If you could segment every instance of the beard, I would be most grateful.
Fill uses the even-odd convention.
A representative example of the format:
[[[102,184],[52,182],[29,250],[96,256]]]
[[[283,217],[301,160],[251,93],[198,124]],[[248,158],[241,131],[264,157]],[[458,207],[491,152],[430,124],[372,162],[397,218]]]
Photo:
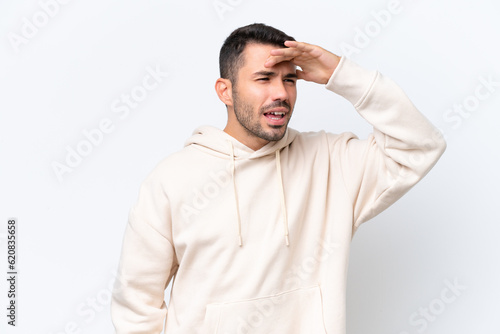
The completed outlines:
[[[284,137],[292,111],[290,104],[285,101],[276,101],[268,105],[261,107],[257,115],[252,105],[244,101],[239,99],[238,93],[233,88],[233,96],[234,110],[236,118],[240,124],[249,134],[267,141],[279,141]],[[266,111],[278,107],[284,107],[288,109],[288,113],[283,117],[288,117],[288,119],[284,125],[267,125],[268,130],[264,129],[261,123],[261,117]]]

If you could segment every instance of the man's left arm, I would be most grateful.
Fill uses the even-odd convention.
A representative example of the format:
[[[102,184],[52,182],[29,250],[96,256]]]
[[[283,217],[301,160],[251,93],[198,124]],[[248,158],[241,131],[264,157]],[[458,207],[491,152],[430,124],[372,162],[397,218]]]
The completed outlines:
[[[302,68],[296,72],[300,79],[326,85],[328,89],[342,96],[351,102],[360,115],[372,125],[374,129],[368,140],[360,140],[353,136],[345,144],[334,148],[337,155],[343,157],[343,170],[352,194],[354,218],[353,224],[354,230],[363,222],[372,218],[393,203],[422,178],[435,164],[446,148],[446,144],[440,133],[415,107],[398,85],[388,78],[375,71],[367,71],[346,58],[341,58],[318,46],[297,42],[285,42],[288,48],[272,50],[265,66],[271,66],[282,61],[291,61]]]

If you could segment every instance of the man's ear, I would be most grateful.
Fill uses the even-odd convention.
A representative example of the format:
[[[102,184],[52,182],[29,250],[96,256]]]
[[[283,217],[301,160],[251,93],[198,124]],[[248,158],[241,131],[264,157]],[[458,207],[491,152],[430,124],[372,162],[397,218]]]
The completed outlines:
[[[232,84],[230,80],[228,79],[220,78],[216,81],[215,85],[215,89],[218,96],[221,101],[227,106],[232,106],[233,104],[232,91]]]

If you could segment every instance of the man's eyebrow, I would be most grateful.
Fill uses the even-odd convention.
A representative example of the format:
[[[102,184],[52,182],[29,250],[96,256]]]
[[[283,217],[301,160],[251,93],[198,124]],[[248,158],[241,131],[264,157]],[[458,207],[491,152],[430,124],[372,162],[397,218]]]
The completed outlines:
[[[269,77],[277,75],[276,74],[276,73],[272,71],[259,71],[254,73],[253,72],[253,76],[269,76]]]
[[[253,76],[261,76],[272,77],[277,75],[276,72],[270,71],[260,71],[253,73]],[[284,78],[298,78],[297,74],[293,73],[289,73],[285,75]]]

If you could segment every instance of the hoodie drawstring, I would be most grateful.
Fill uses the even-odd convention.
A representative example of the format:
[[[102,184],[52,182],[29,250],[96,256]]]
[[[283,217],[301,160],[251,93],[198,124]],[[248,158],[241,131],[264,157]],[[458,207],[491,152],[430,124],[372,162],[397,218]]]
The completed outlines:
[[[239,245],[241,248],[242,244],[241,223],[241,219],[239,210],[239,206],[235,179],[235,165],[234,150],[233,143],[229,141],[229,142],[231,149],[231,172],[233,187],[234,196],[235,200],[237,217],[238,231]]]
[[[281,197],[281,205],[283,220],[284,231],[285,241],[286,246],[289,246],[289,231],[288,226],[287,211],[285,198],[283,182],[282,177],[282,173],[280,159],[280,152],[279,148],[276,152],[276,165],[279,184]]]
[[[281,201],[281,210],[282,214],[284,231],[285,243],[286,246],[289,246],[289,234],[286,204],[282,177],[282,173],[280,159],[280,151],[279,148],[276,152],[276,165],[278,180],[278,184],[280,189]],[[237,193],[235,178],[235,164],[234,147],[232,142],[228,141],[230,145],[231,151],[230,157],[231,161],[231,172],[236,209],[238,229],[239,246],[242,246],[241,219],[239,208],[239,203]]]

